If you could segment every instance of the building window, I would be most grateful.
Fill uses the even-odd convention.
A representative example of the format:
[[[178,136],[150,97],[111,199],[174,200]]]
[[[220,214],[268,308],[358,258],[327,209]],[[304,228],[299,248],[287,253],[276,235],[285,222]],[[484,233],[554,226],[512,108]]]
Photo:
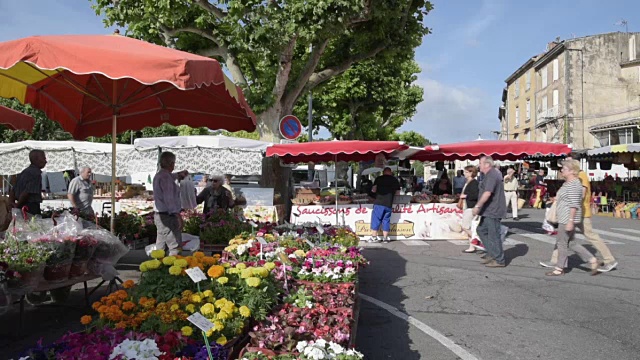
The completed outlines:
[[[525,134],[526,141],[531,141],[531,133],[530,129],[526,129],[524,134]]]
[[[516,98],[519,97],[520,93],[520,89],[519,80],[518,78],[515,82],[514,87],[515,85],[515,96]]]
[[[541,88],[545,88],[547,85],[547,75],[548,73],[547,66],[546,66],[542,68],[540,72],[541,80]]]
[[[516,107],[515,110],[515,127],[518,127],[519,125],[519,118],[520,116],[519,107]]]
[[[636,126],[619,129],[600,131],[594,134],[599,143],[601,147],[613,145],[629,144],[634,143],[640,143],[640,129]]]
[[[629,39],[629,61],[632,61],[636,59],[636,48],[635,35],[631,35]]]
[[[530,88],[531,82],[531,72],[529,71],[527,71],[525,75],[526,87],[527,92]]]
[[[531,114],[530,99],[527,99],[526,104],[526,119],[527,121],[531,119]]]
[[[557,81],[559,78],[559,59],[554,59],[553,62],[553,81]]]
[[[558,106],[559,100],[559,93],[557,89],[555,90],[553,90],[552,105],[552,107],[554,107]]]

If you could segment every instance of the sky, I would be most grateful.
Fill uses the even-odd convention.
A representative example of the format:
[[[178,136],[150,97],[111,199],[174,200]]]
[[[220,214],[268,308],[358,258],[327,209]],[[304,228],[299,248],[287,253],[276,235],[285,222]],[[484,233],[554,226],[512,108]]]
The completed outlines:
[[[618,24],[622,18],[628,20],[628,31],[640,31],[640,18],[630,15],[640,13],[640,1],[636,0],[541,0],[533,2],[517,0],[433,0],[434,9],[425,19],[426,25],[432,29],[416,52],[416,60],[422,68],[417,83],[424,88],[424,99],[412,121],[405,124],[400,130],[416,130],[434,143],[444,143],[474,140],[480,136],[484,139],[494,139],[498,136],[492,132],[499,129],[498,111],[505,79],[529,58],[544,51],[547,44],[556,38],[567,39],[601,33],[627,30]],[[60,34],[110,34],[113,29],[105,29],[101,18],[97,17],[88,0],[0,0],[0,42],[33,35]]]

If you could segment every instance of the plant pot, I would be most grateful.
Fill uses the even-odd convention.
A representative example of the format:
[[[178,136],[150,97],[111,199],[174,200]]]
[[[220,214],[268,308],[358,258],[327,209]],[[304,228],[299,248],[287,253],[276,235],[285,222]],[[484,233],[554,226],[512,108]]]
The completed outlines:
[[[88,262],[89,260],[78,261],[74,260],[71,265],[69,273],[69,278],[75,278],[83,276],[87,273],[88,269]]]
[[[11,292],[19,291],[20,292],[29,292],[37,288],[38,284],[43,280],[43,276],[45,265],[43,264],[31,270],[23,272],[19,271],[20,275],[20,279],[10,279],[8,283],[8,290]]]
[[[56,264],[46,265],[44,271],[44,279],[50,282],[61,282],[66,280],[69,278],[69,274],[72,264],[71,260],[66,262],[62,262]]]

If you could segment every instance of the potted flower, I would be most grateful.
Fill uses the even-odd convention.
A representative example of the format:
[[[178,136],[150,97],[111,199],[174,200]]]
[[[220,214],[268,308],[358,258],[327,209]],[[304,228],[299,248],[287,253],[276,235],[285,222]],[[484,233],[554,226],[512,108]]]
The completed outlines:
[[[220,210],[210,212],[200,227],[200,233],[201,249],[204,251],[221,251],[228,245],[229,241],[237,235],[241,234],[246,231],[250,231],[250,225],[247,224],[241,221],[228,211]]]
[[[75,254],[76,243],[74,237],[70,236],[66,236],[62,238],[45,236],[35,240],[36,243],[40,243],[51,251],[51,256],[47,259],[44,271],[44,279],[51,282],[60,282],[68,279],[70,270]]]
[[[35,289],[38,284],[42,279],[46,261],[51,255],[51,250],[42,244],[20,241],[11,236],[0,243],[0,261],[6,263],[9,269],[13,270],[12,277],[7,279],[7,284],[10,291],[17,290],[26,291]]]
[[[72,278],[78,277],[83,275],[87,272],[87,268],[88,262],[93,255],[98,245],[98,241],[92,236],[87,234],[75,237],[74,240],[76,243],[75,252],[69,274],[69,277]]]

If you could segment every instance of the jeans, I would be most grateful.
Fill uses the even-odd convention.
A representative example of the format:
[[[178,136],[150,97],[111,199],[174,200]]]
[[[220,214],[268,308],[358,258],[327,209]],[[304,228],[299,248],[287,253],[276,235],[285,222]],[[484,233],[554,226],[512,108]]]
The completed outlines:
[[[505,260],[502,241],[501,240],[501,219],[485,217],[481,217],[483,218],[478,226],[477,231],[481,241],[482,241],[489,256],[495,260],[498,264],[505,264]]]

